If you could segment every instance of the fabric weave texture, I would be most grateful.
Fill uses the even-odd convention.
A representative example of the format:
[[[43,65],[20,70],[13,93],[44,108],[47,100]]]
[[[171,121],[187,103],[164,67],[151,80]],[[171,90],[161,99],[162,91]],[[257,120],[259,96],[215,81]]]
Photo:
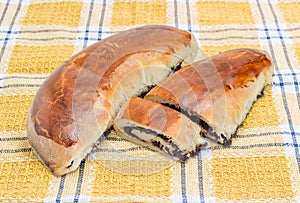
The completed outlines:
[[[33,202],[219,202],[300,202],[300,33],[300,2],[296,0],[174,0],[59,0],[0,0],[0,161],[0,201]],[[48,75],[64,61],[87,46],[118,32],[137,26],[148,24],[162,24],[174,26],[192,32],[196,38],[204,54],[210,56],[231,49],[248,47],[267,51],[275,62],[275,71],[272,84],[266,88],[264,95],[256,102],[243,123],[239,128],[231,146],[226,147],[210,142],[207,147],[185,163],[176,162],[166,163],[164,159],[153,162],[146,160],[148,156],[156,158],[156,154],[119,138],[114,132],[96,147],[75,172],[59,177],[52,176],[34,154],[27,140],[25,125],[27,112],[36,92]],[[137,158],[134,160],[110,160],[120,156]],[[150,163],[151,167],[138,169],[139,163]],[[147,173],[151,168],[165,166],[152,173]],[[135,175],[135,170],[146,171]],[[129,173],[120,172],[124,167]]]

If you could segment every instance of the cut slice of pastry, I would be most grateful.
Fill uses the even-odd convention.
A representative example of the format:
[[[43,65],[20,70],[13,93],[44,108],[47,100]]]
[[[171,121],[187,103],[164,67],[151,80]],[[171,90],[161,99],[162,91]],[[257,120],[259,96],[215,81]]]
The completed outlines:
[[[179,109],[207,131],[201,134],[217,142],[223,144],[230,144],[232,136],[236,133],[238,126],[242,123],[249,111],[252,105],[256,100],[258,96],[262,94],[266,85],[271,83],[273,72],[272,62],[266,53],[250,49],[238,49],[228,51],[194,63],[181,69],[166,79],[148,93],[144,98],[157,102],[167,104]]]
[[[74,55],[55,70],[44,82],[36,94],[27,115],[26,130],[29,144],[36,155],[42,162],[54,175],[59,176],[69,173],[77,169],[81,162],[112,125],[115,116],[121,107],[131,96],[138,95],[149,87],[157,84],[182,65],[194,60],[199,50],[197,42],[192,33],[172,27],[161,25],[146,25],[123,31],[99,41]]]
[[[130,141],[140,145],[145,146],[153,150],[166,153],[177,159],[184,161],[188,158],[196,154],[206,143],[204,139],[200,136],[201,128],[184,115],[175,110],[157,103],[137,97],[131,97],[121,109],[115,119],[114,124],[115,129],[119,132],[120,136]]]

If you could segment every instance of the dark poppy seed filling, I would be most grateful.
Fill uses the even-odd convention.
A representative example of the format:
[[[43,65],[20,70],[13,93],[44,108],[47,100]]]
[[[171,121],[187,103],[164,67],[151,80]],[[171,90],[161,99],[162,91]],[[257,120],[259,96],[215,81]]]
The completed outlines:
[[[162,134],[150,129],[146,129],[142,127],[138,126],[126,126],[125,125],[124,130],[127,134],[136,139],[153,146],[166,153],[172,156],[177,158],[181,161],[184,161],[191,156],[190,153],[192,152],[185,152],[180,149],[179,148],[170,138]],[[139,137],[132,131],[136,130],[149,135],[152,135],[161,139],[162,140],[158,140],[150,139],[148,141],[144,140]],[[170,145],[167,146],[162,143],[166,143]],[[193,149],[193,154],[195,154],[194,150]]]
[[[200,134],[202,137],[206,137],[217,143],[222,144],[222,142],[220,142],[220,138],[217,134],[213,129],[213,128],[209,126],[206,122],[197,116],[186,110],[181,108],[182,107],[173,104],[167,103],[160,103],[165,106],[173,109],[183,114],[188,117],[192,121],[200,126],[201,126],[202,130],[201,130]],[[231,144],[231,140],[229,140],[222,134],[221,133],[221,137],[223,141],[223,145],[229,145]]]
[[[263,88],[261,92],[259,92],[261,93],[257,95],[257,99],[258,99],[264,96],[264,92],[265,88]]]
[[[182,68],[182,64],[184,61],[185,60],[181,60],[177,63],[179,64],[177,64],[173,67],[171,68],[173,72],[171,72],[171,74],[181,69]]]
[[[148,86],[139,94],[137,95],[142,98],[147,94],[147,93],[151,91],[151,89],[152,89],[157,85],[150,85],[152,86]]]
[[[74,160],[72,160],[70,164],[65,168],[69,169],[71,166],[72,168],[72,166],[74,162]]]

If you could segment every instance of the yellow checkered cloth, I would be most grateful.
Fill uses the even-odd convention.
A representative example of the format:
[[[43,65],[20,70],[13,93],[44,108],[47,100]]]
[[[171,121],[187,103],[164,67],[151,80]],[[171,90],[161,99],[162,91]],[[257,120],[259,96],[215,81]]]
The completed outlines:
[[[300,2],[296,0],[215,0],[208,1],[194,0],[121,0],[117,1],[107,0],[0,0],[0,174],[0,201],[33,202],[201,202],[300,202],[300,41]],[[211,143],[195,157],[184,163],[175,162],[159,159],[160,155],[125,141],[113,133],[96,147],[75,172],[61,177],[56,177],[50,174],[33,153],[27,140],[25,126],[27,111],[37,90],[52,71],[72,55],[93,43],[118,32],[135,26],[147,24],[165,24],[191,31],[195,36],[204,53],[208,56],[233,48],[246,47],[268,50],[275,63],[275,73],[272,86],[267,87],[265,95],[256,102],[239,130],[230,147],[226,147]]]

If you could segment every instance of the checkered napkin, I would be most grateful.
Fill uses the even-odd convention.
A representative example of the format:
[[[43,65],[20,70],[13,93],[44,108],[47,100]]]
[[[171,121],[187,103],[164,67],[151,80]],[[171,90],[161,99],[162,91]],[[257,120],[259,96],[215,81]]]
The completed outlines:
[[[193,0],[123,0],[119,1],[103,0],[52,0],[0,0],[0,174],[0,201],[57,202],[118,202],[122,201],[165,202],[300,202],[300,43],[300,2],[296,0],[218,0],[207,1]],[[191,31],[198,41],[204,53],[208,56],[234,48],[246,47],[267,50],[275,62],[275,73],[272,86],[266,88],[265,95],[256,102],[239,130],[230,147],[225,147],[211,143],[195,157],[185,163],[169,162],[163,159],[158,159],[159,155],[125,141],[113,133],[93,150],[74,173],[58,177],[52,176],[34,155],[27,140],[25,126],[27,111],[37,90],[49,74],[65,60],[85,47],[122,30],[144,24],[165,24]],[[118,161],[117,157],[128,157]]]

